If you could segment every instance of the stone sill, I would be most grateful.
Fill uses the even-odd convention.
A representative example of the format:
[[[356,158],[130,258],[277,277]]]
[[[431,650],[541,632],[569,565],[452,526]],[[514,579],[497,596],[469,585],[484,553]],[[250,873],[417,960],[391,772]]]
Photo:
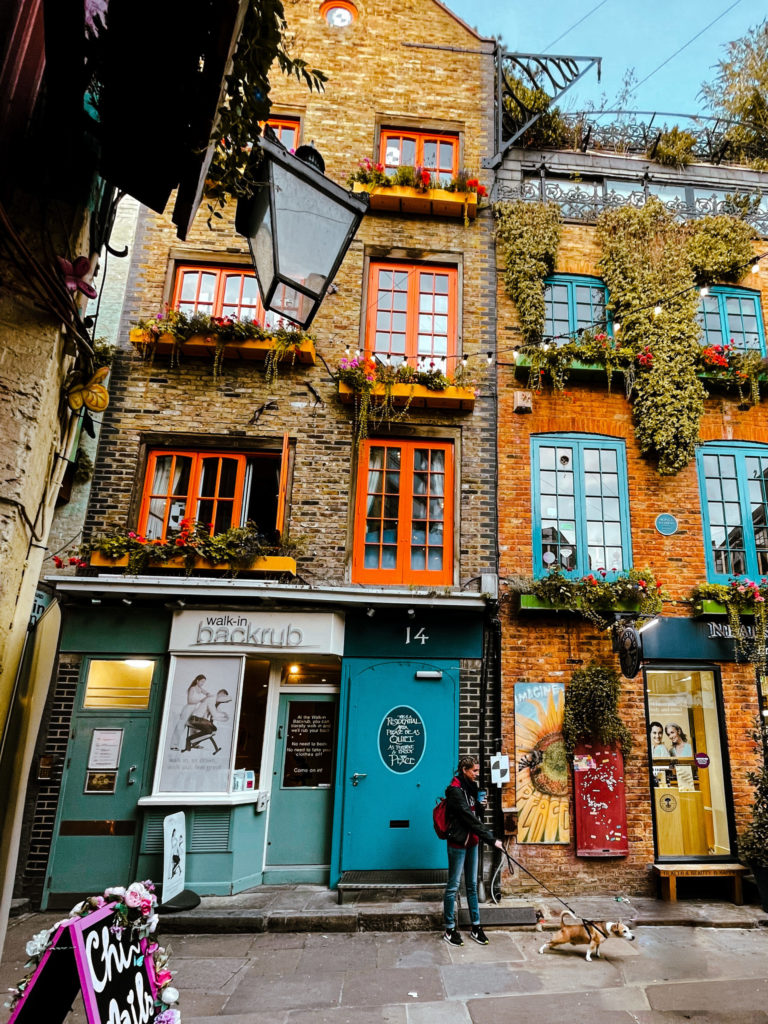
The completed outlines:
[[[140,350],[160,355],[171,355],[175,347],[184,355],[194,357],[213,357],[216,352],[217,342],[215,336],[195,335],[180,344],[171,333],[161,334],[156,343],[152,343],[147,332],[135,327],[130,332],[130,342]],[[225,343],[222,354],[225,359],[240,358],[246,360],[264,361],[273,347],[273,342],[267,339],[247,339]],[[295,354],[295,362],[307,365],[316,365],[316,353],[314,342],[309,338],[304,338],[299,344]],[[294,351],[289,351],[280,357],[279,363],[290,363],[294,357]]]
[[[402,383],[392,385],[391,392],[392,401],[395,406],[403,406],[407,405],[411,408],[421,408],[425,407],[452,410],[473,411],[476,397],[474,389],[451,386],[441,391],[434,391],[422,385]],[[345,382],[339,381],[338,392],[341,401],[346,404],[354,403],[356,390]],[[372,397],[375,402],[381,402],[386,398],[387,389],[384,384],[376,384],[373,389]]]
[[[263,556],[256,559],[247,567],[234,570],[238,572],[271,573],[287,573],[296,576],[296,559],[285,556]],[[126,568],[130,557],[126,554],[118,558],[110,558],[95,550],[90,556],[90,567],[111,568]],[[233,570],[231,563],[211,563],[201,558],[195,558],[194,570],[204,570],[219,573]],[[185,564],[183,556],[164,562],[150,562],[148,567],[154,570],[159,569],[185,569]]]
[[[433,189],[422,191],[410,186],[377,186],[353,182],[353,192],[367,192],[370,196],[370,209],[379,211],[460,218],[465,216],[471,220],[475,219],[477,212],[477,194],[473,192],[452,192],[442,189]]]

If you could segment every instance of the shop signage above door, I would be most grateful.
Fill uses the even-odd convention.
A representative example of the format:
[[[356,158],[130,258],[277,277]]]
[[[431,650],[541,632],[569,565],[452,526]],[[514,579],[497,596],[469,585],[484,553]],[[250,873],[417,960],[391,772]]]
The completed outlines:
[[[344,653],[346,657],[423,658],[482,658],[483,610],[456,609],[448,607],[440,609],[428,609],[417,606],[409,610],[407,604],[396,611],[381,609],[375,610],[373,615],[348,612]]]
[[[659,620],[658,625],[644,633],[642,639],[643,658],[645,663],[655,660],[735,661],[735,646],[730,627],[726,621],[719,621],[685,618],[665,618]],[[743,629],[748,638],[754,637],[754,626],[745,623]]]
[[[336,613],[268,612],[246,610],[233,612],[214,610],[181,611],[174,614],[170,640],[170,650],[177,652],[209,652],[282,654],[293,656],[307,653],[342,655],[344,640],[344,617]]]

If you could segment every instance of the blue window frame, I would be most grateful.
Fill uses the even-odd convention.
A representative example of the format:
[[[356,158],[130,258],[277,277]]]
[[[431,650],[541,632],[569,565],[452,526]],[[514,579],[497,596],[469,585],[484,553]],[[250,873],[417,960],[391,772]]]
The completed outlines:
[[[766,351],[760,293],[742,288],[732,288],[721,286],[713,286],[706,295],[702,296],[697,318],[703,330],[702,344],[707,346],[732,344],[736,350],[743,352],[755,350],[765,355]]]
[[[558,345],[566,344],[580,329],[603,329],[610,333],[609,325],[603,326],[607,319],[606,308],[608,300],[607,287],[600,279],[586,276],[555,275],[545,280],[545,336],[555,340]]]
[[[623,441],[596,435],[548,434],[531,438],[534,570],[538,577],[557,565],[566,575],[581,576],[602,569],[611,577],[632,566],[625,445]]]
[[[747,576],[757,578],[768,574],[768,445],[753,445],[744,443],[702,445],[696,453],[701,497],[707,572],[709,582],[726,583],[732,576]]]

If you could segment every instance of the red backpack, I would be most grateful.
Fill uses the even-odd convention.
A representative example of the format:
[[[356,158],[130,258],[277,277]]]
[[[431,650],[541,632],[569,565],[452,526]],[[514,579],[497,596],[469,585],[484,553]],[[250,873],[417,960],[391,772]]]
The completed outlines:
[[[448,840],[448,825],[447,802],[445,796],[437,801],[433,811],[433,825],[436,833],[439,839],[444,840]]]

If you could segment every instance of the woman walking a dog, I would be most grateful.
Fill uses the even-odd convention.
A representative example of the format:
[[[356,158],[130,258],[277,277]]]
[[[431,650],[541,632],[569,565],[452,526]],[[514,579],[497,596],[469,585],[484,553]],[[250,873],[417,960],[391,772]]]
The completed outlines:
[[[472,757],[461,757],[455,776],[445,792],[447,817],[448,879],[444,896],[444,940],[452,945],[463,946],[463,939],[456,925],[455,902],[462,874],[464,874],[467,900],[471,921],[470,937],[479,944],[487,945],[489,940],[481,927],[477,892],[478,846],[481,840],[502,850],[502,842],[494,837],[477,815],[476,808],[479,804],[477,780],[481,765]]]

